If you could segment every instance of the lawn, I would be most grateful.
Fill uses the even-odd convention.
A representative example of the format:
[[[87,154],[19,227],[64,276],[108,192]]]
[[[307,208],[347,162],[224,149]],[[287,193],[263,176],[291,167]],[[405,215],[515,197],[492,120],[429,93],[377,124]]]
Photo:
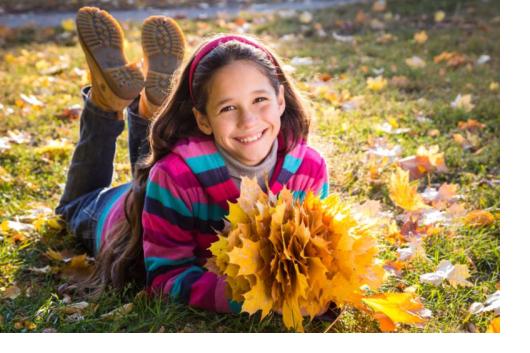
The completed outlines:
[[[388,1],[384,9],[367,2],[307,13],[242,14],[238,17],[196,21],[178,19],[192,49],[206,35],[218,32],[242,31],[256,35],[268,43],[280,54],[314,111],[309,142],[324,155],[328,163],[331,193],[338,193],[345,203],[352,204],[373,200],[381,219],[390,219],[378,236],[381,259],[389,275],[382,289],[386,292],[416,292],[430,316],[422,326],[397,325],[396,332],[486,332],[497,315],[494,310],[469,314],[472,303],[483,303],[500,288],[500,202],[499,3],[495,1],[445,1]],[[278,315],[270,315],[260,322],[259,315],[225,315],[198,310],[160,298],[151,298],[131,288],[122,293],[109,292],[96,302],[58,294],[59,285],[86,275],[93,263],[52,213],[61,195],[72,150],[77,140],[79,127],[80,88],[88,83],[87,68],[71,21],[56,28],[0,28],[0,265],[0,332],[286,332]],[[389,193],[391,177],[400,167],[409,170],[419,194],[433,212],[415,218]],[[335,323],[306,322],[305,332],[380,332],[379,324],[370,316],[350,308]],[[425,274],[435,272],[443,259],[468,270],[458,285],[445,278],[438,283],[419,279]],[[128,181],[130,176],[126,131],[119,137],[113,186]],[[124,23],[129,60],[141,60],[140,23]],[[409,258],[401,257],[404,248],[413,251]]]

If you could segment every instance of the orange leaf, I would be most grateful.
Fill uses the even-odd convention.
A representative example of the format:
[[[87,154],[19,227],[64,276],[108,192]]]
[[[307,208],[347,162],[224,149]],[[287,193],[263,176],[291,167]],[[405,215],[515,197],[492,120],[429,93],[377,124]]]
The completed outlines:
[[[490,323],[486,332],[489,333],[500,333],[500,317],[495,317]]]
[[[486,127],[486,125],[474,119],[469,119],[465,122],[463,121],[459,121],[458,124],[458,128],[462,130],[467,130],[482,129]]]
[[[469,226],[476,227],[487,226],[494,223],[495,222],[495,218],[490,212],[482,210],[476,210],[469,212],[464,218],[464,223]]]

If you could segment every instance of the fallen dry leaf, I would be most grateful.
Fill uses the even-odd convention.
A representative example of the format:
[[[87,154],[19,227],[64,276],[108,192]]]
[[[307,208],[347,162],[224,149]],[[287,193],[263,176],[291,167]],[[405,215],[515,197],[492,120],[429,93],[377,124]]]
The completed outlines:
[[[470,276],[467,266],[461,264],[453,265],[450,261],[446,260],[442,260],[439,264],[435,272],[431,273],[427,273],[420,276],[420,282],[424,283],[428,283],[437,286],[439,286],[445,278],[453,287],[462,286],[473,286],[473,284],[466,279]]]
[[[424,68],[426,65],[425,61],[421,58],[417,56],[412,56],[414,57],[407,58],[405,61],[407,65],[411,68],[416,69]]]
[[[127,303],[118,308],[115,309],[110,312],[101,315],[101,318],[105,320],[114,320],[119,319],[127,315],[132,311],[134,307],[134,303]]]
[[[378,92],[383,90],[388,85],[388,81],[384,78],[381,76],[374,77],[376,78],[371,77],[367,78],[366,84],[367,84],[368,89],[374,92]]]
[[[489,333],[500,333],[500,316],[495,318],[490,322],[490,323],[486,332]]]
[[[389,319],[391,320],[392,324],[385,320],[381,322],[382,317],[378,316],[374,317],[380,322],[381,329],[387,332],[394,331],[395,329],[395,323],[401,323],[415,325],[424,323],[426,320],[420,315],[424,307],[417,295],[410,293],[385,293],[362,299],[365,304],[377,313],[383,314]]]
[[[459,121],[458,124],[458,128],[462,130],[480,130],[486,127],[486,125],[474,119],[469,119],[466,121]]]
[[[398,168],[397,171],[390,176],[390,180],[388,184],[389,195],[394,204],[409,212],[417,211],[421,209],[428,208],[428,206],[423,203],[421,196],[417,194],[417,185],[409,182],[409,172]]]
[[[470,212],[465,216],[463,220],[466,225],[473,227],[479,227],[491,225],[495,222],[495,217],[490,212],[483,210],[475,210]]]
[[[17,298],[21,293],[21,291],[19,287],[15,284],[6,289],[2,292],[0,294],[3,299],[9,299],[13,300]]]
[[[85,309],[90,308],[91,304],[85,301],[80,301],[82,302],[73,303],[61,308],[61,312],[65,313],[65,314],[69,315],[77,313],[77,314],[81,314],[83,313]]]
[[[419,44],[423,44],[428,40],[428,36],[426,32],[427,31],[421,31],[414,34],[414,41]]]
[[[455,52],[445,52],[445,51],[440,54],[434,57],[433,61],[438,64],[443,63],[445,62],[448,67],[455,68],[465,64],[469,61],[468,60],[465,55]]]

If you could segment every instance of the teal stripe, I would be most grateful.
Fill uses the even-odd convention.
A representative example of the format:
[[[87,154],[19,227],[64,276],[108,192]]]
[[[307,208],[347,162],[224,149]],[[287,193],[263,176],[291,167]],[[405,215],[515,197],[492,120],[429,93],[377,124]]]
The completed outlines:
[[[160,202],[166,207],[174,210],[182,215],[189,217],[192,217],[192,214],[184,202],[180,199],[172,195],[170,191],[154,182],[150,181],[147,186],[146,193],[147,196]]]
[[[208,221],[209,220],[219,220],[223,218],[228,212],[221,207],[214,204],[194,203],[192,205],[192,211],[194,216],[202,220]]]
[[[219,153],[215,151],[215,153],[188,158],[187,157],[186,162],[190,167],[194,173],[200,173],[225,166],[225,162]]]
[[[228,304],[230,309],[232,312],[237,314],[241,313],[242,307],[242,303],[237,301],[229,300]]]
[[[113,206],[119,198],[121,196],[127,191],[128,191],[130,187],[130,182],[119,187],[113,196],[109,199],[102,212],[98,219],[96,230],[96,253],[99,249],[101,244],[101,238],[104,224]],[[118,189],[122,187],[122,190]]]
[[[320,198],[323,199],[327,197],[328,197],[329,193],[329,184],[326,182],[325,182],[322,187],[321,191],[320,192]]]
[[[295,174],[302,162],[302,160],[293,156],[289,154],[287,154],[284,161],[283,166],[283,168],[287,170],[293,174]]]
[[[203,273],[204,271],[203,269],[197,266],[192,266],[177,276],[175,281],[170,291],[170,296],[176,298],[180,296],[182,286],[182,282],[187,275],[191,273],[197,272],[198,273]]]
[[[165,258],[155,257],[148,257],[144,259],[147,272],[152,272],[160,267],[165,266],[180,266],[184,264],[191,263],[197,258],[193,257],[176,260],[169,259]]]
[[[293,191],[293,198],[295,201],[297,200],[301,202],[305,199],[306,193],[305,191],[301,190],[297,191]]]

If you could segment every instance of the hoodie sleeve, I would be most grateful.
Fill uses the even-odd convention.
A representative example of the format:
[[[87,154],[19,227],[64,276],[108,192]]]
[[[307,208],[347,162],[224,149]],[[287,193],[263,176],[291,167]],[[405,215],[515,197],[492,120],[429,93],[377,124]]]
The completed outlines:
[[[162,293],[178,301],[194,307],[220,312],[239,312],[237,303],[228,300],[225,293],[226,285],[224,278],[206,270],[195,255],[195,250],[198,244],[194,222],[191,202],[193,198],[183,185],[173,178],[162,168],[154,166],[147,181],[144,207],[142,216],[144,261],[146,269],[148,291],[152,293]],[[187,178],[186,174],[182,174],[182,178]]]

